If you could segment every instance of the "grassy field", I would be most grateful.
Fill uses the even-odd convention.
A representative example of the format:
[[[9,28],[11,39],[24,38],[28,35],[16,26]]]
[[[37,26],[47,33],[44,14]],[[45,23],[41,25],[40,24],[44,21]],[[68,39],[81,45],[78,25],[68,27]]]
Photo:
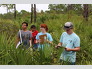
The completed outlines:
[[[19,28],[21,28],[21,24],[23,21],[27,21],[29,24],[28,30],[29,28],[30,30],[30,26],[33,25],[29,23],[30,21],[29,17],[25,17],[27,18],[19,18],[15,20],[9,19],[4,19],[0,18],[0,64],[3,65],[45,65],[43,64],[48,65],[57,65],[61,64],[57,61],[59,61],[59,57],[63,50],[62,48],[58,49],[55,49],[54,46],[51,45],[51,47],[49,49],[45,47],[44,50],[45,48],[44,52],[40,51],[41,52],[36,51],[34,52],[29,49],[27,50],[15,49],[15,44],[17,32],[18,32]],[[37,19],[37,23],[34,24],[37,26],[37,30],[39,30],[39,25],[42,23],[44,23],[48,25],[49,29],[49,31],[48,31],[52,36],[54,41],[52,41],[56,44],[58,44],[60,39],[60,37],[62,33],[63,31],[64,33],[63,27],[64,23],[68,21],[70,21],[74,23],[74,30],[77,35],[79,35],[79,36],[81,40],[81,49],[78,53],[77,51],[77,59],[76,64],[79,65],[91,65],[92,63],[92,49],[91,51],[92,47],[92,29],[91,31],[92,25],[92,16],[89,16],[89,21],[85,21],[82,16],[80,16],[73,14],[70,15],[66,14],[49,14],[45,13],[47,14],[38,15]]]

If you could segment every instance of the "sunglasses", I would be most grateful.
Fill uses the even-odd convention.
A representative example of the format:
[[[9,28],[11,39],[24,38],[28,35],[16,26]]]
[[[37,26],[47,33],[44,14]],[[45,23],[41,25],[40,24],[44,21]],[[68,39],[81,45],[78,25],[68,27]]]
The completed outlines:
[[[69,26],[64,26],[64,28],[72,28]]]

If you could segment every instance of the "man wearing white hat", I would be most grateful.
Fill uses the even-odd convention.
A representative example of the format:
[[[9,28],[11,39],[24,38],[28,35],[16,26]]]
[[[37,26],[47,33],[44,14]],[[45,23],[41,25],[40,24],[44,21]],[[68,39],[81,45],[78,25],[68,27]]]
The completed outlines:
[[[66,62],[71,65],[75,65],[76,59],[76,51],[79,51],[80,49],[80,39],[78,35],[73,32],[73,26],[72,22],[66,22],[64,26],[64,28],[66,32],[63,32],[60,39],[60,43],[56,46],[56,48],[60,47],[64,47],[65,48],[60,57],[60,60]]]

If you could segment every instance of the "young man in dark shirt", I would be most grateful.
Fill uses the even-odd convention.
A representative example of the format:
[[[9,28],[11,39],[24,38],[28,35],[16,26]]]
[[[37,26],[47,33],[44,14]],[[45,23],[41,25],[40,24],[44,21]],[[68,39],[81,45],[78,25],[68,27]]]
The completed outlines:
[[[17,42],[21,40],[22,38],[22,43],[24,48],[28,49],[32,44],[31,43],[32,37],[32,33],[31,32],[27,30],[28,24],[27,22],[23,22],[22,25],[22,29],[19,33],[18,31],[17,38]],[[20,34],[21,32],[21,36],[20,38]]]

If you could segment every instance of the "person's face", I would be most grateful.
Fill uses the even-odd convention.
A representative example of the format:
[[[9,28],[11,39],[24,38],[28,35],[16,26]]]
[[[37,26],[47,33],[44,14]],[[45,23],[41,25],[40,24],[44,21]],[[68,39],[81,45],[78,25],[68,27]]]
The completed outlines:
[[[47,31],[44,29],[46,28],[40,27],[40,28],[41,32]]]
[[[26,24],[22,24],[22,29],[27,29],[27,28]]]
[[[32,32],[33,31],[37,30],[35,28],[31,28]]]
[[[68,33],[71,32],[72,29],[66,28],[65,27],[65,31]]]

